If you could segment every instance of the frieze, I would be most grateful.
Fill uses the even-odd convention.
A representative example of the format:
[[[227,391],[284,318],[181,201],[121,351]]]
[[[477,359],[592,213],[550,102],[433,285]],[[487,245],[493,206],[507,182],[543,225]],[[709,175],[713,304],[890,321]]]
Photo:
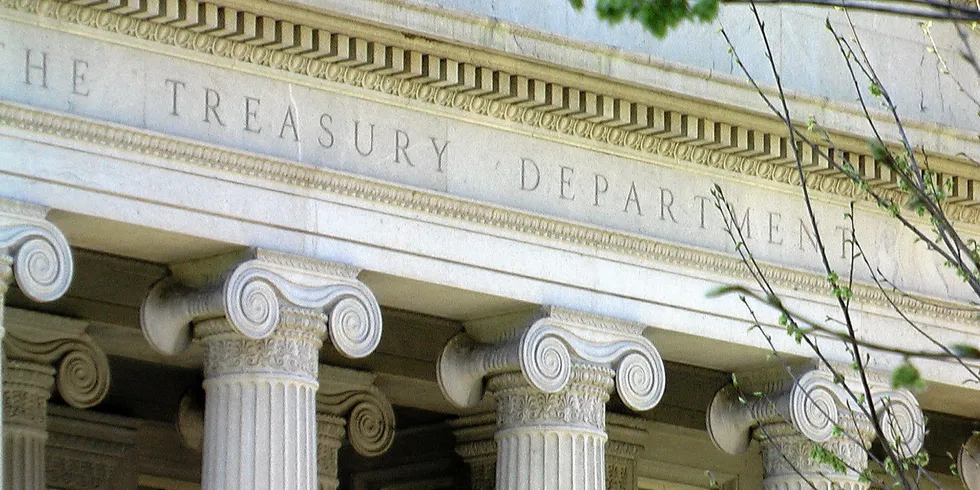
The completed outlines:
[[[644,154],[668,157],[793,185],[798,182],[787,140],[779,134],[655,106],[648,102],[609,95],[496,69],[340,32],[196,0],[178,0],[181,6],[168,8],[165,1],[107,0],[87,2],[85,6],[51,0],[2,0],[0,6],[79,25],[185,49],[417,101],[447,109],[460,110],[554,133]],[[885,194],[896,196],[894,175],[862,151],[835,152],[823,146],[818,152],[803,148],[805,164],[824,175],[811,174],[813,188],[853,198],[862,194],[845,179],[828,171],[833,167],[819,152],[829,153],[834,160],[848,160]],[[952,192],[954,201],[976,202],[971,179],[960,177]],[[977,223],[980,211],[966,206],[951,206],[950,216],[955,220]],[[85,75],[73,77],[73,94],[86,95],[85,89],[76,85]]]
[[[465,85],[442,85],[417,77],[409,80],[384,71],[357,72],[364,69],[327,56],[314,59],[177,28],[104,11],[82,13],[85,7],[42,0],[3,3],[3,5],[36,14],[48,15],[102,29],[214,55],[225,56],[300,75],[382,92],[387,96],[410,97],[420,102],[441,104],[444,109],[503,119],[513,124],[542,124],[534,128],[558,132],[563,137],[600,139],[603,145],[621,145],[635,159],[637,151],[768,178],[779,177],[790,184],[795,177],[790,167],[756,171],[749,167],[773,163],[726,153],[622,125],[610,128],[601,123],[522,105],[508,97],[487,100],[488,95],[465,90]],[[280,160],[240,154],[230,158],[225,150],[128,131],[114,125],[105,125],[96,140],[119,139],[124,147],[159,156],[174,156],[215,169],[317,188],[406,208],[535,235],[663,263],[713,271],[735,277],[745,277],[741,263],[721,254],[716,256],[639,237],[635,233],[609,231],[525,213],[492,208],[467,201],[388,186],[363,178],[355,185],[345,176]],[[809,236],[803,225],[774,211],[763,211],[752,222],[763,223],[761,235],[768,233],[768,245],[780,245],[784,240],[803,249]],[[635,183],[623,183],[614,191],[610,179],[595,174],[592,195],[581,197],[597,202],[618,193],[616,204],[627,214],[643,215]],[[681,200],[669,187],[658,187],[643,197],[649,219],[677,223],[675,212]],[[518,191],[532,193],[542,191],[525,179],[527,172],[549,173],[558,178],[557,199],[571,198],[571,173],[558,164],[546,170],[541,162],[533,172],[524,159],[507,163],[520,166]],[[773,266],[771,276],[775,284],[783,284],[805,293],[827,294],[826,282],[810,275],[800,282],[798,273]],[[937,318],[972,320],[972,311],[952,310],[945,304],[924,304],[912,298],[895,298],[900,305]],[[431,141],[429,172],[436,175],[452,166],[446,155],[454,151],[448,140]],[[91,63],[67,65],[71,93],[83,98]],[[389,128],[388,146],[396,163],[414,166],[399,142],[408,145],[407,132]],[[271,130],[280,139],[297,136],[297,117],[287,109]],[[700,228],[704,228],[705,196],[683,196],[695,229],[700,208]],[[219,125],[217,98],[203,91],[205,116],[214,118],[213,124]],[[826,176],[814,174],[812,183],[816,189],[836,192],[838,183],[850,190],[850,184],[838,178],[835,185],[825,185]],[[886,305],[885,296],[873,288],[857,288],[855,296]],[[89,121],[61,135],[91,132]],[[172,90],[174,108],[181,93],[176,82],[164,87]],[[27,68],[27,78],[44,75],[44,69]],[[358,150],[357,121],[353,121],[352,145]],[[249,99],[245,99],[244,127],[249,128]],[[27,57],[27,65],[45,63],[36,54]],[[3,118],[4,123],[24,127],[22,123]],[[788,238],[780,238],[779,233],[794,233]],[[754,138],[757,132],[747,131],[747,138]],[[12,105],[3,111],[21,109]]]
[[[324,169],[315,170],[279,159],[223,149],[90,120],[42,111],[6,102],[0,102],[0,124],[28,131],[74,139],[155,157],[162,157],[210,169],[260,177],[268,180],[399,207],[404,209],[562,242],[571,245],[628,256],[643,263],[669,264],[695,270],[711,270],[721,276],[742,279],[750,279],[741,261],[723,254],[676,245],[634,235],[541,216],[521,211],[494,207],[435,193],[427,193]],[[890,298],[904,311],[946,321],[954,320],[963,324],[977,319],[974,310],[937,300],[923,301],[915,297],[903,295]],[[825,294],[827,281],[821,276],[780,266],[760,264],[772,284],[807,294]],[[890,303],[877,288],[857,283],[853,288],[855,298],[863,303],[888,308]]]

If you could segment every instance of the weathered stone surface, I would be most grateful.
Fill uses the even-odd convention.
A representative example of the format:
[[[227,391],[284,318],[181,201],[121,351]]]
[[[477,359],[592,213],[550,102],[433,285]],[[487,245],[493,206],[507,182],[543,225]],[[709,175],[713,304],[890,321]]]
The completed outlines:
[[[0,87],[0,94],[8,100],[100,119],[411,186],[676,243],[729,253],[732,247],[709,193],[717,178],[694,170],[689,161],[768,178],[780,171],[782,180],[792,177],[790,168],[770,168],[759,161],[715,153],[679,141],[636,135],[631,144],[625,132],[459,95],[462,112],[436,116],[405,107],[404,100],[298,75],[272,74],[243,65],[238,69],[224,68],[4,20],[1,57],[17,83]],[[784,190],[763,189],[750,183],[729,181],[724,184],[754,255],[759,259],[801,269],[819,270],[813,234],[799,198]],[[964,298],[970,293],[892,221],[879,214],[858,212],[856,218],[860,241],[875,267],[905,290]],[[821,203],[815,208],[833,265],[842,269],[848,262],[849,223],[842,219],[845,207]],[[558,133],[587,137],[592,150],[525,134],[524,123],[547,129],[560,123],[570,126]],[[485,116],[506,120],[505,130],[486,126]],[[657,165],[633,159],[652,152]],[[423,98],[413,85],[410,99]],[[830,191],[840,186],[831,182],[820,187]],[[900,262],[895,257],[922,257]]]

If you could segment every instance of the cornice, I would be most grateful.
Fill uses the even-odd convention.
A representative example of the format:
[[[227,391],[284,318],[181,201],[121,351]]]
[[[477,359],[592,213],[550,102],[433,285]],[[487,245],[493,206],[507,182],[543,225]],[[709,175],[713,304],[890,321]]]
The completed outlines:
[[[597,148],[613,148],[645,162],[661,157],[795,186],[799,184],[788,140],[777,132],[669,108],[651,94],[634,91],[633,97],[609,94],[521,74],[519,62],[512,73],[468,59],[460,59],[359,36],[355,33],[258,14],[236,7],[195,0],[90,0],[81,5],[55,0],[0,0],[0,7],[226,59],[396,97],[448,111],[459,111],[483,119],[497,120]],[[935,155],[930,160],[933,168],[955,177],[948,213],[950,219],[980,225],[980,197],[974,194],[974,187],[980,189],[980,180],[955,168],[962,165]],[[810,174],[807,181],[814,189],[850,199],[863,199],[865,193],[835,171],[831,163],[809,147],[801,149]],[[836,160],[847,160],[883,195],[903,203],[894,175],[863,150],[836,152],[823,147],[819,148]]]
[[[380,204],[406,212],[455,221],[483,229],[490,228],[498,235],[503,232],[542,239],[550,243],[595,253],[612,254],[643,265],[673,266],[689,270],[710,270],[714,276],[742,280],[751,279],[742,263],[736,258],[722,254],[660,242],[649,238],[546,217],[527,212],[478,203],[432,192],[409,188],[335,171],[193,142],[70,115],[58,114],[0,101],[0,125],[45,135],[100,145],[153,158],[165,158],[180,165],[186,165],[315,190],[326,194]],[[940,320],[947,326],[951,320],[964,324],[976,321],[978,314],[955,303],[896,296],[891,299],[906,313]],[[825,279],[815,274],[769,265],[761,265],[772,285],[801,294],[819,297],[828,293]],[[875,287],[860,284],[853,287],[855,300],[870,307],[887,310],[891,308],[885,296]]]

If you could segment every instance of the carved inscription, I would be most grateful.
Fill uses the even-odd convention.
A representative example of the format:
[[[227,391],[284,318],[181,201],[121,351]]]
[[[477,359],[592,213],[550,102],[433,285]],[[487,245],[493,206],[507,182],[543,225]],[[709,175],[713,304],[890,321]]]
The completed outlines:
[[[49,51],[30,47],[10,46],[6,42],[0,41],[0,51],[5,59],[13,63],[8,63],[3,77],[9,84],[19,77],[12,71],[16,67],[21,67],[19,80],[25,85],[46,91],[51,90],[72,96],[87,97],[91,94],[86,78],[89,70],[89,62],[85,59],[78,58],[56,54],[52,55]]]
[[[776,189],[735,176],[709,174],[680,155],[649,162],[601,145],[582,147],[579,140],[557,141],[495,126],[475,115],[448,110],[435,114],[412,100],[307,77],[260,72],[250,64],[204,63],[0,18],[0,78],[0,96],[3,100],[115,123],[321,168],[326,168],[458,197],[709,250],[732,254],[733,243],[727,236],[709,191],[716,182],[722,185],[736,208],[735,219],[757,259],[781,265],[818,270],[815,233],[797,197],[785,188]],[[948,290],[940,265],[925,259],[899,263],[894,256],[926,256],[923,247],[906,238],[887,217],[858,212],[863,249],[876,261],[871,265],[908,290]],[[842,206],[821,201],[816,207],[820,231],[835,267],[844,267],[851,256],[851,231]]]
[[[514,160],[518,178],[514,179],[513,188],[521,193],[549,198],[558,201],[568,201],[641,219],[646,226],[664,230],[717,233],[723,228],[722,220],[711,195],[678,191],[674,182],[639,179],[627,176],[583,170],[574,165],[550,162],[543,157],[524,157]],[[801,216],[784,216],[784,212],[759,204],[746,204],[736,210],[735,221],[747,242],[754,246],[788,248],[808,255],[817,253],[816,240],[810,223]],[[833,247],[828,252],[834,257],[845,259],[849,256],[850,227],[838,225],[823,239]],[[545,188],[550,181],[550,190]]]
[[[168,99],[169,116],[237,131],[244,137],[273,139],[295,144],[298,149],[304,144],[313,146],[314,151],[325,151],[343,147],[362,158],[386,160],[390,163],[442,173],[449,167],[450,141],[407,128],[387,124],[382,117],[373,119],[350,117],[342,111],[332,110],[324,103],[319,110],[308,110],[291,101],[275,100],[249,92],[233,93],[206,86],[198,86],[182,79],[166,78],[159,85],[159,91]]]

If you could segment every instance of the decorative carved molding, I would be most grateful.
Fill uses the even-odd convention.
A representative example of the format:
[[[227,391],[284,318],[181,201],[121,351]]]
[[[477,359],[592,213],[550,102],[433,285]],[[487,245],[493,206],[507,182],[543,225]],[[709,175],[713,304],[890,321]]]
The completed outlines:
[[[980,490],[980,434],[974,433],[961,448],[958,455],[957,464],[962,481],[965,487],[969,490]]]
[[[551,307],[543,311],[548,315],[535,321],[515,337],[496,344],[477,343],[468,333],[462,333],[451,339],[443,351],[437,364],[437,375],[440,387],[448,400],[460,407],[473,406],[483,397],[483,378],[509,371],[519,371],[533,387],[546,394],[557,394],[569,385],[573,362],[583,362],[614,368],[616,388],[624,402],[634,410],[648,410],[658,403],[663,394],[665,383],[664,365],[656,347],[641,335],[642,325]]]
[[[395,433],[395,417],[393,408],[386,395],[373,385],[374,375],[345,369],[326,366],[320,366],[319,377],[319,386],[316,397],[317,413],[346,419],[347,437],[353,448],[362,456],[375,457],[385,453],[393,444]]]
[[[535,488],[550,489],[594,490],[601,488],[605,480],[606,462],[604,447],[607,440],[605,429],[606,403],[612,390],[614,371],[609,367],[578,361],[571,364],[567,387],[556,393],[543,392],[535,386],[520,372],[511,371],[492,375],[487,384],[497,403],[497,429],[494,436],[498,446],[497,467],[497,489],[512,490]]]
[[[867,424],[858,430],[861,434],[855,434],[855,439],[839,436],[832,437],[818,444],[842,460],[847,469],[843,472],[836,471],[813,457],[813,450],[816,444],[798,431],[790,424],[783,422],[763,423],[757,430],[755,436],[761,443],[764,474],[763,490],[796,490],[814,485],[818,488],[838,488],[848,490],[857,490],[869,488],[871,484],[862,481],[860,474],[868,465],[868,451],[873,437]]]
[[[55,369],[50,366],[42,364],[12,360],[8,360],[5,364],[5,377],[3,381],[3,421],[5,426],[17,426],[38,431],[43,440],[43,433],[46,427],[47,403],[51,395],[51,389],[54,384]]]
[[[741,389],[763,394],[742,404],[734,387],[728,386],[719,390],[712,402],[707,415],[707,427],[712,440],[718,448],[731,454],[739,454],[747,449],[753,427],[763,423],[787,421],[800,433],[813,442],[821,443],[832,439],[836,427],[847,427],[852,420],[860,419],[860,408],[840,383],[835,383],[833,374],[826,369],[812,369],[793,380],[786,375],[756,385],[751,378],[740,380]],[[885,382],[870,378],[872,402],[881,419],[882,428],[889,443],[897,447],[907,455],[913,455],[921,449],[924,442],[925,430],[923,414],[914,396],[907,390],[894,390]],[[863,393],[858,380],[847,377],[842,381],[855,393]],[[837,368],[838,373],[849,373],[851,368]]]
[[[743,125],[737,118],[725,122],[667,106],[647,93],[624,97],[510,72],[414,47],[404,47],[349,31],[351,24],[336,23],[336,28],[296,20],[309,18],[298,11],[292,20],[199,0],[89,0],[82,4],[51,0],[2,0],[0,6],[87,27],[219,57],[428,104],[449,111],[462,111],[597,145],[623,149],[643,158],[662,156],[797,186],[793,155],[787,139],[779,133]],[[858,145],[851,151],[835,152],[821,145],[820,149],[836,162],[847,161],[882,192],[898,197],[896,176]],[[833,170],[831,162],[805,145],[802,149],[804,165],[814,172],[809,179],[813,188],[854,198],[862,192]],[[974,190],[978,182],[967,175],[956,175],[951,201],[967,205],[951,205],[950,214],[954,220],[976,222],[980,215]],[[950,167],[951,160],[939,166]]]
[[[748,278],[747,272],[739,260],[723,254],[669,244],[638,236],[492,206],[349,175],[321,168],[313,169],[282,160],[222,149],[76,117],[55,114],[0,101],[0,124],[61,137],[67,137],[151,156],[167,155],[168,159],[227,172],[233,172],[373,202],[517,233],[541,237],[578,247],[624,255],[645,263],[669,264],[694,270],[710,270],[723,277]],[[890,299],[904,311],[948,322],[954,320],[964,324],[975,321],[975,312],[952,303],[934,300],[924,302],[914,297],[899,296]],[[826,294],[826,281],[822,276],[778,266],[762,265],[772,284],[803,294]],[[876,287],[857,284],[853,287],[855,300],[891,309],[889,301]],[[980,223],[980,208],[977,209],[976,223]]]
[[[195,326],[195,335],[203,343],[205,351],[203,370],[205,379],[217,378],[227,374],[246,373],[260,373],[293,376],[301,375],[306,380],[315,380],[321,340],[326,329],[326,317],[318,311],[312,310],[283,307],[280,313],[281,319],[275,332],[267,338],[255,340],[244,337],[232,326],[231,322],[222,318],[199,321]]]
[[[205,285],[191,288],[173,277],[162,280],[152,287],[141,307],[141,326],[148,341],[161,352],[173,355],[184,351],[192,340],[191,324],[195,321],[224,316],[237,333],[251,340],[267,339],[279,323],[280,316],[285,308],[292,306],[327,315],[313,323],[326,324],[333,344],[342,353],[350,357],[363,357],[374,351],[380,341],[381,331],[380,307],[372,292],[356,278],[358,270],[337,264],[326,263],[266,250],[252,249],[246,258]],[[297,324],[301,326],[310,322],[299,318]],[[229,345],[230,353],[236,346]]]
[[[27,296],[36,301],[52,301],[62,296],[70,285],[73,273],[73,264],[71,251],[65,236],[53,225],[44,219],[47,212],[45,208],[0,198],[0,282],[7,283],[10,278],[10,273],[7,269],[11,267],[18,286]]]

